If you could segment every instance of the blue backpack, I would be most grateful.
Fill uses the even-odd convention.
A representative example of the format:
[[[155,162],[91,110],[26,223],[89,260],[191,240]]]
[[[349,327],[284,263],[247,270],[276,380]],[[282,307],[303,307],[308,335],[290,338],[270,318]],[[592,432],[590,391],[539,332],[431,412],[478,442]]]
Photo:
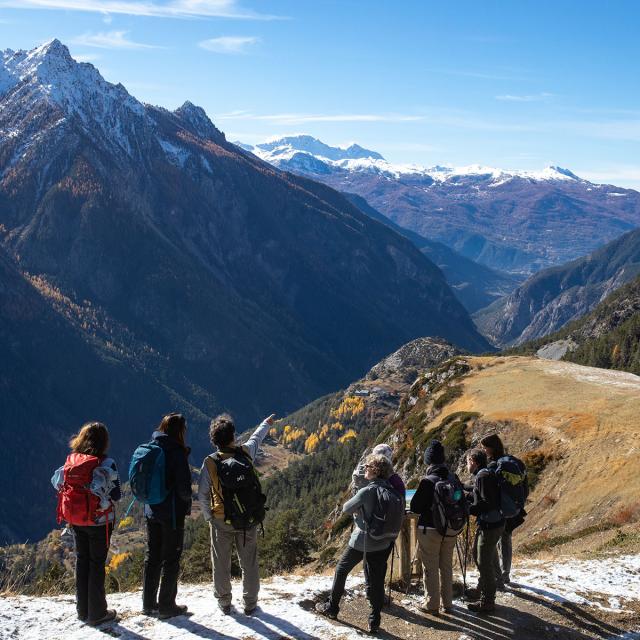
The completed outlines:
[[[136,499],[147,505],[154,505],[162,503],[167,497],[169,492],[166,486],[165,463],[165,454],[163,448],[154,441],[137,446],[133,454],[129,468],[129,481],[132,492]]]

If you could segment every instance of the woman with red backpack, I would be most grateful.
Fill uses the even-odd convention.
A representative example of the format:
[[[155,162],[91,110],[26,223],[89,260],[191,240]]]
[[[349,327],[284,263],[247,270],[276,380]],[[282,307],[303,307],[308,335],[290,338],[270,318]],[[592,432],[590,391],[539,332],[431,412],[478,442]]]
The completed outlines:
[[[68,456],[64,465],[57,470],[52,479],[52,484],[58,492],[58,522],[65,520],[73,529],[76,554],[76,607],[79,620],[94,626],[116,619],[116,610],[107,609],[105,590],[105,565],[115,516],[114,505],[121,497],[120,481],[114,460],[108,457],[109,435],[106,426],[98,421],[85,424],[70,441],[71,452]]]

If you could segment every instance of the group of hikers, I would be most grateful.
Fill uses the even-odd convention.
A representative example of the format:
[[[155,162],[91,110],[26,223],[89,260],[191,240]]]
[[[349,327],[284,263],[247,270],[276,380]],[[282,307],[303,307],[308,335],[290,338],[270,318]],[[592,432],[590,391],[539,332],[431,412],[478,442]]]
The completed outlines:
[[[425,599],[422,611],[438,616],[441,602],[445,613],[453,608],[453,557],[458,537],[468,526],[469,514],[478,520],[472,553],[479,572],[478,587],[466,589],[470,610],[485,614],[495,610],[495,593],[511,580],[511,532],[525,520],[524,504],[528,492],[526,468],[518,458],[506,455],[500,437],[492,433],[466,454],[466,466],[474,481],[465,487],[447,465],[443,444],[433,439],[424,453],[426,472],[410,502],[409,511],[419,515],[417,552],[423,568]],[[237,444],[235,424],[224,414],[211,421],[209,436],[215,451],[203,460],[197,498],[210,531],[214,595],[223,614],[232,614],[231,565],[234,545],[242,572],[244,614],[250,616],[257,610],[260,585],[258,555],[258,532],[267,508],[254,463],[261,444],[274,422],[274,414],[263,420],[243,445]],[[177,412],[164,416],[150,442],[140,445],[134,452],[127,477],[134,497],[145,505],[146,540],[141,613],[165,619],[186,614],[189,607],[176,602],[185,519],[191,513],[192,493],[186,418]],[[76,606],[78,619],[94,627],[116,619],[116,611],[107,607],[105,591],[105,565],[115,521],[114,504],[123,497],[116,463],[109,456],[109,432],[104,424],[90,421],[70,441],[71,452],[51,480],[58,494],[58,522],[66,521],[73,531],[76,554]],[[370,607],[369,633],[379,631],[388,563],[405,516],[406,490],[403,480],[393,469],[391,446],[380,444],[355,468],[352,478],[353,495],[343,506],[343,513],[353,514],[353,528],[347,546],[336,566],[330,597],[316,606],[317,613],[336,619],[348,574],[362,561]]]

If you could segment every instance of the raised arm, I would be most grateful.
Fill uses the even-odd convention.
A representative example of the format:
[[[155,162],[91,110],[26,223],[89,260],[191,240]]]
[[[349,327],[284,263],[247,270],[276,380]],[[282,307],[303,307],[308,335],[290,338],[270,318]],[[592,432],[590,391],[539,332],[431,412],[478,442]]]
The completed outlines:
[[[261,423],[256,429],[245,444],[243,446],[248,453],[252,460],[254,461],[261,444],[274,422],[275,414],[272,414],[261,422]]]

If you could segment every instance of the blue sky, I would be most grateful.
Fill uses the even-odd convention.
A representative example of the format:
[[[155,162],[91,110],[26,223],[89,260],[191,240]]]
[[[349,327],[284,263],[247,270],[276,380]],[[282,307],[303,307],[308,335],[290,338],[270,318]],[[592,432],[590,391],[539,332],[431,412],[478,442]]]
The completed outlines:
[[[139,99],[174,109],[187,99],[202,106],[229,139],[253,143],[275,136],[307,132],[331,144],[358,143],[381,152],[389,161],[460,165],[477,163],[516,169],[538,169],[553,163],[591,179],[640,189],[640,1],[593,2],[588,0],[491,1],[463,0],[457,2],[349,0],[87,0],[0,0],[0,40],[2,48],[29,48],[58,36],[77,58],[94,63],[108,80],[122,83]]]

